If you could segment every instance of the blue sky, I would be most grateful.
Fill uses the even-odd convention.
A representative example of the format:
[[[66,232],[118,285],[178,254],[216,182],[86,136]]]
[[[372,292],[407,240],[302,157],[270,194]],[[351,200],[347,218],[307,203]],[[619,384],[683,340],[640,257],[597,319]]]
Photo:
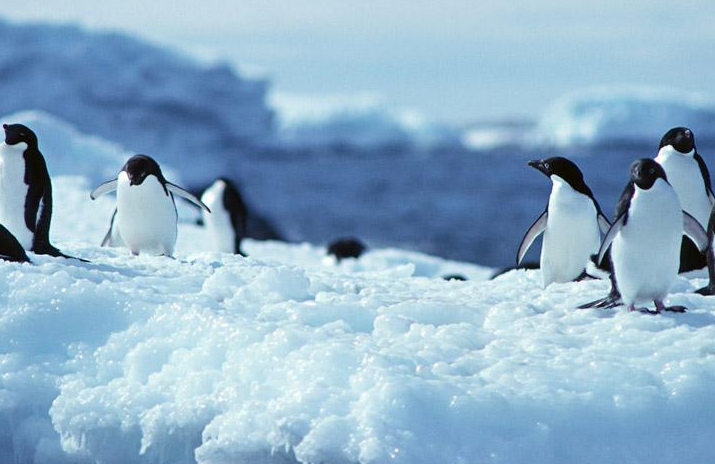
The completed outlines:
[[[73,0],[26,0],[2,6],[2,14],[9,18],[77,22],[90,27],[121,29],[197,54],[222,58],[244,69],[266,73],[279,91],[306,94],[330,94],[377,93],[393,106],[419,109],[430,116],[455,122],[518,116],[533,117],[558,95],[583,87],[606,84],[656,85],[710,93],[715,86],[715,2],[708,0],[614,2],[602,0],[579,2],[561,0],[496,2],[399,0],[364,0],[360,2],[268,0],[231,2],[226,0],[119,1]]]

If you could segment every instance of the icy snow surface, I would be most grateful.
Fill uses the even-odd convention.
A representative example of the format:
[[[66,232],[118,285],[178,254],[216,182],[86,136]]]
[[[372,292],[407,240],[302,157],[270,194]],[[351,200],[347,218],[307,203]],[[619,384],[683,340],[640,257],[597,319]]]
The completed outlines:
[[[615,143],[650,143],[656,146],[663,134],[672,127],[685,126],[693,129],[698,139],[715,139],[715,99],[696,93],[663,88],[625,86],[621,87],[603,87],[582,89],[565,95],[557,100],[544,111],[533,136],[537,142],[557,146],[592,145]]]
[[[324,247],[248,241],[245,248],[250,258],[204,251],[204,231],[191,223],[180,223],[177,259],[131,255],[124,249],[98,248],[114,204],[111,196],[89,201],[90,181],[80,177],[55,177],[54,240],[64,251],[93,261],[88,263],[30,255],[36,264],[0,264],[0,463],[129,463],[407,463],[631,463],[714,462],[715,450],[715,300],[690,293],[706,280],[678,278],[669,303],[689,306],[688,314],[654,316],[617,311],[575,310],[575,305],[606,294],[608,282],[594,281],[554,285],[542,290],[539,271],[515,271],[488,282],[489,269],[396,250],[372,250],[359,259],[335,264],[324,256]],[[443,274],[467,275],[470,281],[444,281]]]

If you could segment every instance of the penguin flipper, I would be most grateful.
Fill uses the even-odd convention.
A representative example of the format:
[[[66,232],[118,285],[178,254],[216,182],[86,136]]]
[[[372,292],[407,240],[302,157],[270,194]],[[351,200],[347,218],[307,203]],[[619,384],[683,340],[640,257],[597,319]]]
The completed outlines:
[[[546,209],[530,227],[527,231],[521,242],[517,252],[516,263],[518,267],[525,255],[535,240],[546,228],[548,216],[548,212]]]
[[[620,230],[623,226],[625,222],[626,216],[625,214],[621,214],[611,226],[606,234],[599,250],[598,257],[596,264],[599,265],[603,260],[603,258],[615,237]]]
[[[12,233],[2,225],[0,223],[0,243],[2,250],[0,253],[0,259],[13,262],[31,262],[26,253],[23,247]]]
[[[117,179],[112,179],[101,184],[93,190],[90,194],[90,199],[94,200],[103,195],[111,192],[117,190]]]
[[[200,200],[195,196],[189,192],[182,188],[172,183],[167,181],[166,186],[170,192],[174,194],[182,197],[208,212],[211,213],[210,209]]]
[[[685,235],[693,241],[702,253],[708,246],[708,237],[705,231],[698,221],[691,215],[683,210],[683,231]]]
[[[607,234],[608,230],[610,229],[611,225],[610,221],[601,213],[598,213],[597,218],[598,224],[601,231],[604,235]]]

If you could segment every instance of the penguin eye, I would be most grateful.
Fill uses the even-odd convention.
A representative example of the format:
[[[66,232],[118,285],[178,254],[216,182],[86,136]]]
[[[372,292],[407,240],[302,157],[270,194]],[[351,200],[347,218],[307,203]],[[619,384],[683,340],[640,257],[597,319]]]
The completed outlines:
[[[651,174],[655,174],[655,170],[654,168],[650,168],[649,173]]]
[[[23,132],[22,131],[19,135],[21,136],[19,137],[25,137],[26,134]]]
[[[546,170],[550,169],[550,164],[547,162],[545,162],[544,165],[545,169],[548,169]]]

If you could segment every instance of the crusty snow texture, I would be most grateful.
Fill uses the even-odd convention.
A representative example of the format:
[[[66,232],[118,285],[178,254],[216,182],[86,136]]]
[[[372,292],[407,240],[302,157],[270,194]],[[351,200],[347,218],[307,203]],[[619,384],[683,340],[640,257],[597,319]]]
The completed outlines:
[[[539,271],[515,271],[488,282],[489,270],[398,250],[376,250],[337,265],[325,258],[321,247],[247,241],[248,258],[204,251],[204,230],[190,224],[180,224],[177,259],[131,255],[124,249],[98,248],[114,204],[111,196],[89,201],[89,183],[81,178],[57,177],[54,239],[66,252],[92,260],[88,263],[31,255],[35,265],[0,263],[0,462],[27,463],[386,463],[656,463],[715,462],[715,300],[690,293],[704,278],[678,279],[669,303],[690,306],[688,314],[650,316],[624,311],[575,310],[578,304],[606,293],[608,283],[599,281],[551,285],[543,291]],[[443,281],[442,274],[468,275],[469,282]]]

